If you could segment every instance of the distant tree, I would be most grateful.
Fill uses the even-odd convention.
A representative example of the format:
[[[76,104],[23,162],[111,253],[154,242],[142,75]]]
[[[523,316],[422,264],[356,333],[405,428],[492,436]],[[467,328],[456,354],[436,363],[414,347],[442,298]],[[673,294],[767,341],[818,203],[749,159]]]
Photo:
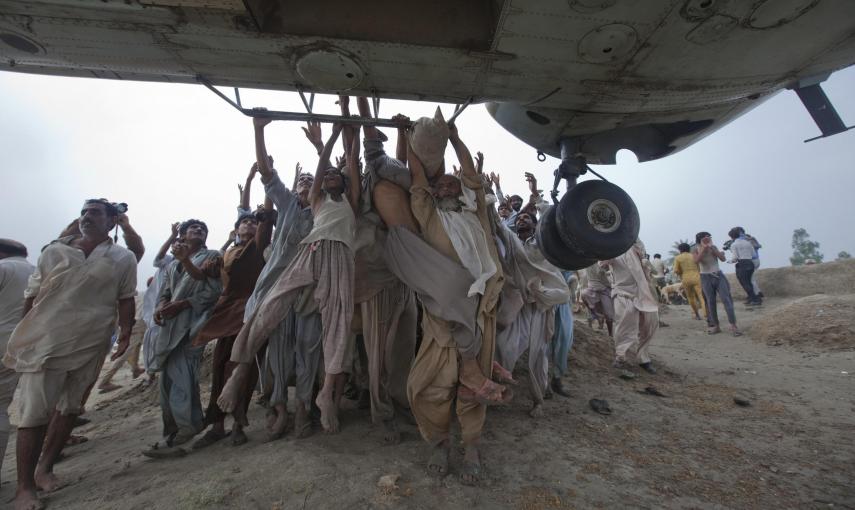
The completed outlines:
[[[841,260],[850,259],[853,257],[846,251],[840,251],[837,256],[837,260]]]
[[[668,266],[673,265],[675,257],[680,254],[678,247],[680,244],[685,243],[690,245],[694,244],[689,240],[687,239],[680,239],[682,240],[675,241],[672,246],[672,249],[668,252],[670,257],[667,261]]]
[[[809,240],[810,236],[805,228],[799,228],[794,230],[791,245],[794,251],[790,259],[791,264],[795,266],[804,264],[806,260],[811,259],[817,263],[822,262],[824,255],[819,251],[820,243]]]

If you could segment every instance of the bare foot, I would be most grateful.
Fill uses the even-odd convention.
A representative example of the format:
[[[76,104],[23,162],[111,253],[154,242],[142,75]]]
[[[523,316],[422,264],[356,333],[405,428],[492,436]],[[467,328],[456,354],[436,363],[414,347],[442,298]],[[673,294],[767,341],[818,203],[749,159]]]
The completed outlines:
[[[477,446],[473,444],[469,444],[465,448],[462,470],[461,469],[460,478],[462,484],[469,485],[475,485],[480,482],[483,476],[482,465],[481,467],[480,456]]]
[[[99,386],[99,393],[103,394],[106,393],[114,391],[119,389],[123,386],[108,382],[107,382],[100,385]]]
[[[13,505],[14,510],[42,510],[44,507],[44,503],[40,501],[35,491],[19,491],[16,495]]]
[[[266,428],[268,431],[272,430],[274,424],[277,420],[278,412],[278,408],[269,407],[266,412]]]
[[[529,412],[529,416],[533,418],[541,418],[544,414],[542,403],[536,403]]]
[[[325,432],[330,433],[338,433],[339,431],[338,410],[330,395],[320,392],[316,398],[315,402],[321,412],[321,423]]]
[[[308,411],[306,411],[304,403],[298,402],[297,405],[297,410],[295,416],[295,434],[298,439],[302,439],[311,436],[313,432],[311,422]]]
[[[289,424],[287,411],[281,412],[277,412],[274,422],[268,428],[268,440],[271,441],[278,440],[287,434]]]
[[[48,493],[53,492],[63,487],[59,479],[52,473],[37,471],[34,476],[34,479],[38,488],[42,491]]]
[[[396,420],[393,418],[389,420],[384,420],[383,425],[385,430],[384,435],[384,443],[391,445],[395,445],[400,444],[401,440],[401,434],[398,428]]]
[[[217,401],[218,407],[225,413],[232,413],[236,407],[240,399],[240,392],[241,388],[249,370],[249,365],[246,363],[240,363],[233,371],[231,376],[227,381]]]

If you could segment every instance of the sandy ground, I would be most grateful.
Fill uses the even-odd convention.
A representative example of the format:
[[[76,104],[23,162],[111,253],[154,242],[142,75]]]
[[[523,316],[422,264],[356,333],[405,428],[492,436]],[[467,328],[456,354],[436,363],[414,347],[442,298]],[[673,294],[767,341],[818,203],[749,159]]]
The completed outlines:
[[[90,401],[92,423],[77,430],[91,441],[68,449],[56,473],[71,484],[46,498],[50,508],[77,509],[108,508],[139,509],[255,508],[262,509],[330,508],[508,508],[531,509],[595,508],[855,508],[855,350],[803,353],[786,345],[774,346],[749,338],[753,320],[784,302],[769,299],[762,310],[749,311],[737,304],[738,319],[749,335],[737,339],[728,335],[707,336],[703,324],[690,319],[688,307],[671,307],[661,318],[671,326],[660,330],[651,351],[661,373],[624,381],[608,366],[609,338],[578,324],[578,344],[571,355],[571,373],[565,381],[573,396],[546,401],[544,417],[536,420],[526,415],[529,404],[522,389],[513,405],[489,410],[482,456],[489,477],[479,488],[463,487],[457,478],[462,451],[454,449],[450,475],[441,481],[428,477],[422,467],[428,456],[415,428],[407,425],[403,444],[383,447],[381,429],[370,424],[368,414],[352,407],[343,413],[343,432],[335,437],[318,433],[307,439],[262,443],[263,408],[252,404],[249,444],[234,448],[226,441],[180,459],[153,461],[139,453],[159,437],[160,417],[152,392],[123,391]],[[3,468],[0,501],[7,502],[14,492],[14,448],[11,444]],[[606,398],[614,411],[610,417],[596,414],[587,406],[590,398]],[[385,474],[401,475],[396,488],[378,489],[377,481]],[[651,384],[667,397],[657,397],[638,392]],[[735,406],[733,396],[749,399],[750,407]],[[129,384],[124,369],[116,382]]]

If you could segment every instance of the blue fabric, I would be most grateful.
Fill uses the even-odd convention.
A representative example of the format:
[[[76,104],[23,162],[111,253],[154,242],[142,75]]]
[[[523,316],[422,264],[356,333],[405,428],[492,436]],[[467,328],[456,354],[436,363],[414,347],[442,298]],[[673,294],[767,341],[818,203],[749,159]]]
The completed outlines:
[[[554,370],[554,376],[559,377],[563,376],[567,373],[568,367],[568,355],[573,343],[573,318],[570,302],[556,306],[555,321],[555,332],[551,343],[552,349],[552,359]]]

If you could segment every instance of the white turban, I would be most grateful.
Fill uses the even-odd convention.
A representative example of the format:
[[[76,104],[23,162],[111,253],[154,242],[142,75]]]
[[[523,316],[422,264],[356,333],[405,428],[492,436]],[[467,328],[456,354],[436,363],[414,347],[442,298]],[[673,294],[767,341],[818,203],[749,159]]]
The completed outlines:
[[[422,117],[415,121],[410,141],[413,151],[423,165],[427,176],[431,177],[438,172],[442,165],[450,131],[439,107],[437,107],[434,118]]]

